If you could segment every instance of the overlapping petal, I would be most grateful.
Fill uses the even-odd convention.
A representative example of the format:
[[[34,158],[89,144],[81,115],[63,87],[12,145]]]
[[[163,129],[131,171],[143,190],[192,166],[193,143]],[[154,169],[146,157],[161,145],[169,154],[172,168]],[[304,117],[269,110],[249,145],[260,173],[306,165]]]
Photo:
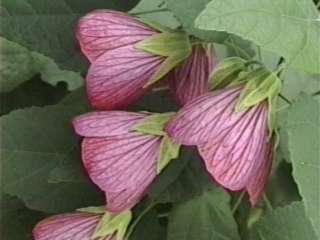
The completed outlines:
[[[191,56],[178,66],[169,73],[168,78],[170,88],[173,94],[176,98],[179,103],[183,105],[195,98],[207,92],[208,92],[208,82],[209,76],[215,66],[217,62],[214,51],[212,46],[206,49],[201,45],[199,44],[194,46]]]
[[[77,133],[85,137],[82,144],[82,159],[85,167],[88,172],[91,179],[95,183],[106,193],[107,203],[107,209],[112,212],[119,212],[132,207],[142,198],[144,193],[157,175],[156,171],[157,159],[161,141],[161,137],[131,131],[132,127],[150,114],[146,113],[136,113],[120,111],[106,111],[104,112],[95,112],[82,115],[74,119],[74,126]]]
[[[80,44],[81,50],[91,62],[95,61],[101,55],[110,50],[129,45],[133,45],[138,42],[158,32],[127,14],[121,12],[108,10],[96,10],[83,17],[79,20],[76,36]]]
[[[102,111],[98,112],[93,112],[81,115],[73,119],[73,125],[77,134],[86,137],[98,137],[115,136],[129,133],[130,129],[135,125],[144,119],[144,118],[150,114],[145,113],[141,113],[121,111]]]
[[[91,240],[91,237],[96,227],[102,216],[103,215],[98,214],[88,213],[82,213],[77,213],[63,214],[50,217],[38,223],[35,227],[33,231],[34,239],[37,240]],[[109,236],[102,240],[115,240],[115,237]]]
[[[172,137],[177,143],[188,145],[197,145],[205,143],[215,135],[219,134],[217,126],[220,126],[224,128],[229,128],[233,126],[237,120],[236,118],[229,118],[230,114],[234,111],[235,101],[239,96],[242,86],[229,89],[219,90],[202,95],[189,102],[169,121],[166,127],[166,131],[170,137]],[[238,116],[240,117],[246,113],[240,112]]]
[[[95,107],[99,109],[113,109],[126,107],[134,102],[149,89],[143,87],[155,72],[156,72],[165,59],[164,57],[152,55],[152,54],[136,49],[132,44],[127,46],[111,50],[102,55],[92,64],[86,77],[87,85],[87,91],[90,102]]]

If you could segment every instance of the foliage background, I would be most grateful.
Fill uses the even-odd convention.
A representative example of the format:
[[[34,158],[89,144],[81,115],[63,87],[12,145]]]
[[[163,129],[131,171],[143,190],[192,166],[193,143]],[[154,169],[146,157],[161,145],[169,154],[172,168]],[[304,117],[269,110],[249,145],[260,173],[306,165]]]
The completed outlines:
[[[135,217],[142,216],[130,239],[167,240],[249,239],[256,240],[283,240],[320,239],[320,131],[320,96],[320,23],[318,1],[304,0],[250,0],[164,0],[2,0],[0,5],[1,23],[0,45],[1,49],[0,72],[1,155],[0,162],[1,176],[0,196],[1,200],[0,237],[5,240],[32,240],[31,231],[36,222],[51,214],[71,211],[80,207],[103,204],[103,195],[89,180],[80,163],[79,140],[73,132],[70,123],[72,117],[90,110],[83,87],[85,72],[89,64],[80,53],[73,32],[77,18],[94,9],[104,8],[128,11],[132,14],[151,19],[173,28],[181,27],[189,33],[201,39],[215,42],[218,59],[232,56],[261,60],[272,70],[276,68],[282,55],[288,63],[282,75],[283,85],[282,99],[279,104],[279,114],[278,123],[281,139],[269,184],[263,202],[254,209],[250,209],[246,198],[238,206],[240,193],[228,193],[214,185],[194,150],[184,149],[182,156],[171,164],[152,185],[144,201],[134,209]],[[131,109],[163,112],[177,109],[167,92],[161,91],[148,94]]]

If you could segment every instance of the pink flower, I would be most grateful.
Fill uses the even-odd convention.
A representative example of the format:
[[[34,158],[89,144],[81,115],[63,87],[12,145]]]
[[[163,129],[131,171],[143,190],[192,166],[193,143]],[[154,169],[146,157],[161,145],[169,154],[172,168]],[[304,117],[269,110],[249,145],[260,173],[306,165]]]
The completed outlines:
[[[80,19],[76,35],[82,51],[87,57],[91,63],[86,79],[88,96],[90,101],[93,106],[99,109],[109,109],[122,108],[127,106],[135,101],[145,93],[147,89],[143,87],[158,69],[165,59],[165,57],[154,55],[137,49],[133,46],[139,42],[158,33],[156,30],[128,15],[120,12],[107,10],[98,10],[92,12]]]
[[[206,50],[202,45],[198,44],[193,47],[193,51],[191,56],[171,71],[168,76],[170,89],[171,89],[178,102],[182,105],[199,96],[209,91],[208,86],[208,82],[209,76],[215,66],[217,62],[213,48],[210,44]]]
[[[78,213],[62,214],[50,217],[38,223],[35,227],[33,231],[34,239],[37,240],[91,240],[96,227],[100,220],[103,214],[84,213],[80,212]],[[115,240],[115,237],[109,236],[102,240]]]
[[[85,137],[82,144],[82,157],[85,167],[94,183],[95,183],[106,193],[107,203],[107,209],[112,212],[118,212],[133,207],[142,197],[158,173],[156,169],[157,158],[161,141],[161,137],[130,131],[134,125],[144,120],[150,114],[144,113],[135,113],[119,111],[109,111],[107,112],[95,112],[82,115],[74,119],[73,123],[76,132],[80,135]]]
[[[242,112],[235,112],[235,106],[239,97],[242,87],[235,87],[208,93],[195,99],[188,103],[171,119],[166,128],[167,132],[176,142],[187,145],[197,145],[200,154],[204,160],[208,171],[218,183],[224,187],[234,191],[245,189],[249,192],[251,204],[256,204],[262,193],[269,175],[272,159],[273,144],[269,141],[268,116],[268,107],[266,102],[262,102]]]

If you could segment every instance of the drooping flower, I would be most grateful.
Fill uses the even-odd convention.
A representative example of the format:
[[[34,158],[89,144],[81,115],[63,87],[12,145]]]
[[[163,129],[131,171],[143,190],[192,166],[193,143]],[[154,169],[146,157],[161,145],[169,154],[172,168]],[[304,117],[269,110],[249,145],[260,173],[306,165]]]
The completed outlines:
[[[186,60],[176,67],[169,73],[168,78],[169,85],[172,92],[175,97],[180,104],[183,105],[195,98],[209,91],[208,84],[209,75],[212,71],[217,63],[217,59],[212,45],[210,44],[205,45],[201,44],[196,44],[193,48],[192,54]]]
[[[134,127],[143,122],[151,116],[149,113],[138,113],[119,111],[95,112],[82,115],[74,119],[73,124],[77,133],[84,137],[82,145],[82,157],[84,165],[94,183],[96,183],[106,194],[108,212],[118,212],[131,208],[142,198],[148,187],[152,183],[158,172],[158,164],[161,146],[163,145],[163,138],[160,134],[147,134],[133,130]]]
[[[152,27],[124,13],[115,11],[105,10],[100,10],[92,12],[80,19],[76,35],[82,51],[87,57],[91,63],[86,79],[87,91],[89,99],[92,105],[99,109],[113,109],[126,107],[134,102],[145,93],[149,89],[145,86],[150,84],[151,79],[159,80],[177,64],[189,55],[189,44],[188,39],[185,34],[169,32],[161,32],[160,28]],[[175,45],[174,51],[171,50],[172,46],[169,43],[173,41]],[[140,44],[145,41],[147,41],[145,46]],[[181,51],[177,46],[181,46]],[[185,52],[185,57],[181,52]],[[136,46],[139,42],[140,47]]]
[[[38,223],[35,227],[33,231],[34,239],[37,240],[90,240],[103,214],[88,213],[80,212],[74,212],[76,213],[62,214],[50,217]],[[116,240],[116,238],[112,235],[104,238],[103,240]]]
[[[200,154],[204,160],[208,171],[218,183],[224,187],[234,191],[245,189],[249,192],[251,203],[256,204],[261,195],[267,180],[271,168],[273,146],[269,138],[268,115],[268,105],[266,101],[263,101],[258,104],[240,112],[235,112],[235,107],[238,101],[240,93],[244,87],[240,86],[211,92],[197,98],[188,103],[170,120],[166,127],[166,130],[169,136],[179,143],[187,145],[197,145]]]

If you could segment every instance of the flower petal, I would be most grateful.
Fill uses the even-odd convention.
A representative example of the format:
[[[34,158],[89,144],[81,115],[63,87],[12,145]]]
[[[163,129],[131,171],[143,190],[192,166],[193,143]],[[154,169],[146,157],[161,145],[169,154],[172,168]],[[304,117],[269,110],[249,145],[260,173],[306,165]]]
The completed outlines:
[[[253,206],[255,206],[259,200],[260,200],[269,177],[272,165],[273,155],[273,142],[266,144],[265,147],[262,151],[262,156],[259,158],[261,159],[260,164],[257,168],[255,174],[253,174],[246,188],[248,192],[250,201]]]
[[[98,58],[91,66],[86,79],[87,81],[87,91],[90,102],[95,107],[99,109],[107,109],[122,108],[131,104],[144,94],[147,90],[144,86],[159,67],[164,60],[164,57],[154,55],[135,49],[133,45],[111,50]]]
[[[73,119],[73,125],[77,134],[86,137],[100,137],[113,136],[125,134],[129,133],[130,129],[135,125],[143,120],[148,114],[146,113],[140,113],[120,111],[102,111],[98,112],[95,112],[84,114]]]
[[[82,145],[82,158],[85,166],[91,178],[102,190],[106,192],[108,202],[107,207],[109,211],[121,211],[132,207],[139,201],[147,187],[151,184],[156,175],[156,164],[160,143],[160,138],[150,135],[145,135],[138,133],[130,133],[125,135],[105,138],[85,138]]]
[[[62,214],[50,217],[38,223],[34,229],[33,232],[35,240],[91,240],[91,237],[96,227],[102,216],[103,215],[98,214],[84,213],[72,213],[68,214]],[[116,240],[111,236],[104,238],[104,240]]]
[[[209,76],[211,72],[216,64],[216,57],[215,59],[213,48],[208,52],[201,45],[197,45],[193,47],[193,51],[191,56],[173,70],[172,70],[168,76],[170,88],[179,103],[183,105],[196,97],[208,92],[208,82]]]
[[[107,51],[127,45],[132,45],[158,32],[132,17],[122,12],[106,10],[97,10],[88,14],[80,19],[79,22],[76,34],[78,40],[82,51],[88,58],[92,62],[96,60],[100,56]]]
[[[212,131],[219,125],[228,128],[234,124],[237,119],[227,117],[234,111],[235,101],[239,96],[242,87],[237,87],[228,89],[220,90],[208,93],[196,98],[184,106],[168,123],[165,129],[169,136],[175,140],[178,143],[186,145],[193,145],[204,144],[216,134]],[[242,115],[243,113],[238,114]]]
[[[266,103],[262,103],[245,111],[245,114],[236,113],[234,112],[229,115],[230,120],[226,122],[235,122],[232,126],[217,125],[213,131],[215,134],[211,140],[204,144],[198,146],[199,151],[205,162],[208,172],[213,176],[216,181],[224,187],[234,191],[243,189],[248,185],[250,181],[264,161],[265,157],[264,150],[265,152],[268,139],[267,108]]]

